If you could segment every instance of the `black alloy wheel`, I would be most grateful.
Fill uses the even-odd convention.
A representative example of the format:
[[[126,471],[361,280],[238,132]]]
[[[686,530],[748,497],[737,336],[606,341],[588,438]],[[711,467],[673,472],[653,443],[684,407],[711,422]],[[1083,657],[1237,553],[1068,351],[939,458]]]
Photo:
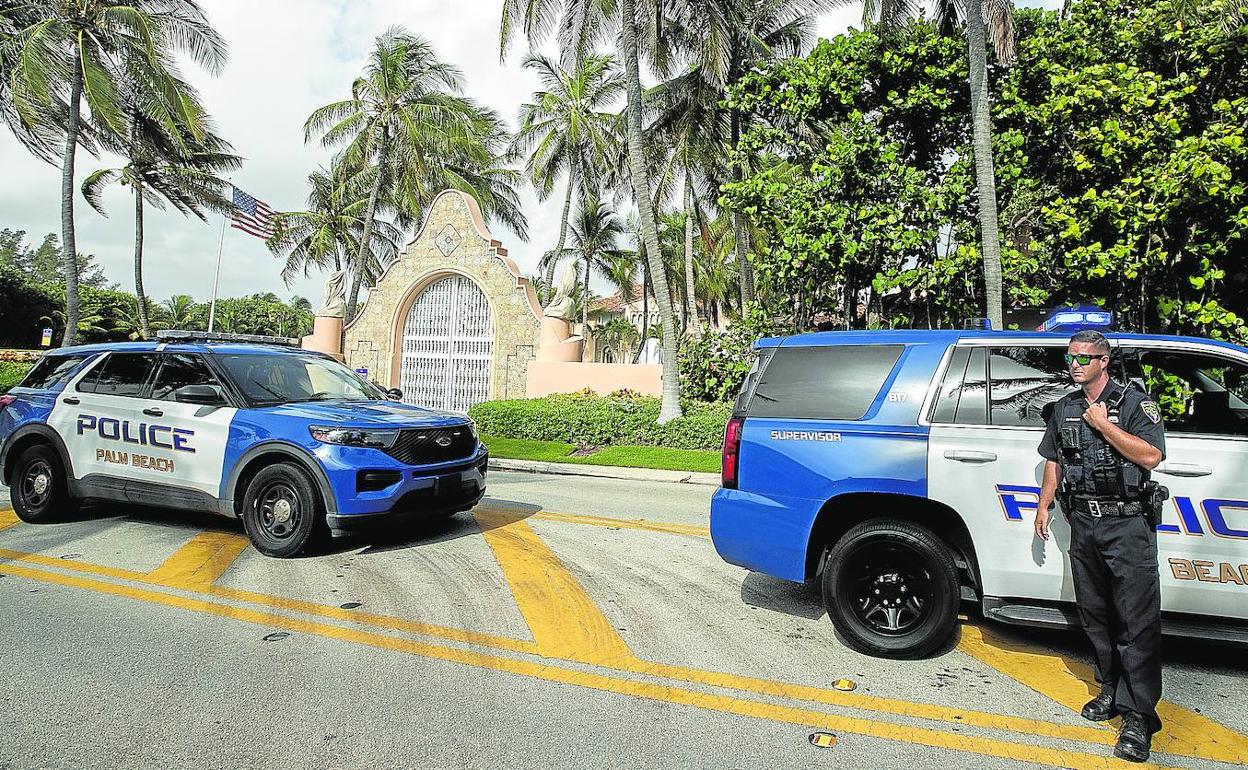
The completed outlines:
[[[66,474],[58,454],[52,447],[43,444],[30,447],[22,452],[15,465],[12,479],[11,496],[14,511],[21,520],[30,523],[46,523],[76,513],[81,503],[69,494]]]
[[[256,549],[268,556],[284,558],[319,549],[328,543],[330,535],[321,494],[305,471],[293,463],[277,463],[260,470],[247,486],[244,496],[242,514],[244,528]]]
[[[950,549],[934,532],[920,525],[898,520],[873,520],[852,527],[827,553],[822,579],[823,598],[830,618],[844,641],[853,649],[876,657],[899,658],[924,657],[938,651],[955,631],[960,591],[956,566]]]

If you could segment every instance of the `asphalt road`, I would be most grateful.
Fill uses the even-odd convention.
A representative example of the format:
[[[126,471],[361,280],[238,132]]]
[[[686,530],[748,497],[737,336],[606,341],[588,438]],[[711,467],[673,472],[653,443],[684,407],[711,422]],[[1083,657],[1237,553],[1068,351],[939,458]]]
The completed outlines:
[[[329,554],[293,560],[269,560],[248,547],[236,521],[115,505],[89,507],[77,521],[34,527],[0,511],[0,768],[586,768],[889,768],[1126,767],[1110,757],[1114,732],[1080,720],[1076,709],[1088,696],[1086,655],[1079,635],[1025,632],[969,618],[948,650],[924,662],[881,661],[853,653],[837,640],[813,589],[748,573],[720,562],[706,534],[709,487],[493,472],[489,496],[477,510],[379,542],[340,540]],[[1156,761],[1174,767],[1219,768],[1248,763],[1248,663],[1242,649],[1173,641],[1166,644],[1166,730],[1156,740]],[[816,730],[834,734],[834,746],[816,748],[807,739]]]

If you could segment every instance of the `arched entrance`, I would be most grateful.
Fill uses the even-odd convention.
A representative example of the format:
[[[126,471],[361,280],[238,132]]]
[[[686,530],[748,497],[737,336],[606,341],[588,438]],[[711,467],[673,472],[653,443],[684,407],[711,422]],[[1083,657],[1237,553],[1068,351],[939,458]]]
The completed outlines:
[[[400,384],[404,402],[437,409],[465,411],[472,405],[490,399],[494,330],[492,316],[486,294],[470,279],[461,275],[451,275],[435,281],[425,288],[412,304],[405,322],[402,341]]]

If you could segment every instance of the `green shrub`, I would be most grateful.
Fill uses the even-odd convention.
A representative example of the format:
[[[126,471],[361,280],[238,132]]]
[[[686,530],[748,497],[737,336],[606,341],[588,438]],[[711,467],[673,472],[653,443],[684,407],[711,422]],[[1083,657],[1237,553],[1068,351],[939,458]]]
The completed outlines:
[[[17,385],[33,367],[33,363],[10,361],[0,361],[0,393],[6,392],[11,388]]]
[[[679,449],[718,449],[721,445],[724,426],[730,416],[731,405],[722,403],[690,402],[684,405],[685,415],[660,426],[656,422],[661,401],[654,397],[613,398],[578,393],[555,395],[533,399],[522,399],[487,402],[475,405],[468,411],[482,434],[507,438],[562,442],[577,445],[603,446],[612,444],[658,446]]]
[[[757,311],[745,319],[738,321],[722,332],[709,331],[683,345],[679,357],[682,394],[686,398],[715,402],[730,401],[735,398],[754,360],[753,345],[759,338],[787,333],[780,326]]]

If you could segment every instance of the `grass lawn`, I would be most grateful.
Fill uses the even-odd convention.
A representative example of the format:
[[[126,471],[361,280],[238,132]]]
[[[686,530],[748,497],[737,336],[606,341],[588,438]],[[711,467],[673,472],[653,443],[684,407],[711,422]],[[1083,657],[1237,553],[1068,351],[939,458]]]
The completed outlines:
[[[570,444],[555,442],[509,439],[483,435],[481,439],[490,450],[491,456],[502,459],[517,459],[549,462],[717,473],[720,469],[720,453],[715,451],[674,449],[645,446],[611,446],[593,454],[581,456],[569,456],[576,446]]]

